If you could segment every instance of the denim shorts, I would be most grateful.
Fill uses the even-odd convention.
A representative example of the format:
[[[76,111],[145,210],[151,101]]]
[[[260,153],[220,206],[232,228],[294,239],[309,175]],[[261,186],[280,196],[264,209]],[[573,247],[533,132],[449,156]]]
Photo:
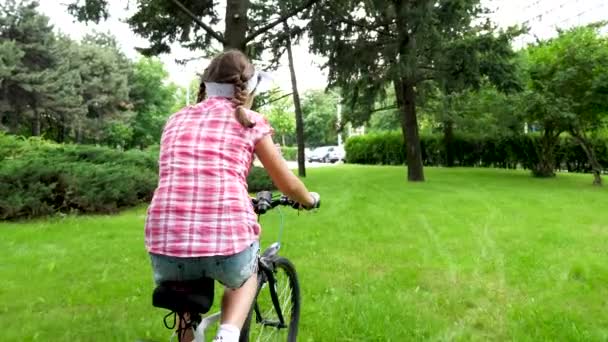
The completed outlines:
[[[157,285],[166,281],[181,281],[196,280],[202,278],[211,278],[218,281],[228,288],[236,289],[241,287],[257,270],[257,266],[259,254],[259,241],[255,241],[248,247],[244,250],[234,255],[222,256],[196,257],[188,257],[184,258],[155,254],[150,254],[152,267],[154,275],[154,280]]]

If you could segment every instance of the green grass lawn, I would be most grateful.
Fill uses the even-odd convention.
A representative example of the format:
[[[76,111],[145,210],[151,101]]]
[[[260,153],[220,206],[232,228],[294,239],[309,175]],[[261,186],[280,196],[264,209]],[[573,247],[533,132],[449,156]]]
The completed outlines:
[[[407,184],[403,167],[342,166],[308,171],[307,186],[322,195],[323,209],[312,214],[284,210],[287,227],[283,235],[283,254],[294,262],[300,275],[303,302],[299,341],[401,341],[412,340],[471,341],[608,340],[608,188],[592,188],[590,175],[560,175],[554,179],[533,179],[526,172],[479,169],[427,169],[427,183]],[[0,341],[133,341],[140,338],[166,341],[170,335],[161,322],[165,311],[151,307],[152,277],[143,244],[144,207],[113,216],[65,217],[19,223],[0,223]],[[276,239],[280,217],[275,211],[264,217],[263,246]]]

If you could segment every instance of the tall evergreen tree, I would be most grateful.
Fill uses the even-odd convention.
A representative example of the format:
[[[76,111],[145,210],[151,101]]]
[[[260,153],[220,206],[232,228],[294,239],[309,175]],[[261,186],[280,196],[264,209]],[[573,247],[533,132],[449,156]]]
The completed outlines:
[[[484,35],[485,22],[475,25],[484,12],[479,0],[472,0],[368,1],[336,0],[315,8],[310,25],[313,43],[312,50],[328,57],[330,84],[341,86],[345,100],[349,105],[351,114],[364,114],[347,118],[356,123],[366,121],[378,100],[386,97],[386,86],[390,84],[395,90],[396,102],[400,112],[401,129],[406,141],[407,178],[411,181],[423,181],[424,177],[420,144],[417,111],[417,98],[426,81],[433,80],[440,83],[448,80],[462,79],[469,83],[480,77],[480,61],[478,57],[488,50],[487,44],[469,44],[466,49],[457,49],[464,37]]]
[[[102,143],[105,136],[104,129],[117,121],[122,123],[130,121],[132,114],[132,106],[129,101],[129,94],[128,79],[130,63],[120,51],[113,37],[97,33],[97,34],[85,36],[80,46],[79,61],[78,61],[80,77],[82,82],[82,89],[81,93],[86,109],[86,116],[77,128],[76,141],[89,141],[97,143]]]
[[[19,133],[23,124],[28,123],[29,129],[32,135],[40,135],[44,96],[51,74],[50,70],[56,62],[52,51],[55,39],[48,17],[37,13],[37,2],[28,2],[18,3],[14,0],[9,0],[0,7],[0,41],[2,41],[2,50],[7,53],[6,57],[2,57],[3,75],[1,82],[0,96],[1,108],[11,108],[2,114],[3,120],[11,132]]]

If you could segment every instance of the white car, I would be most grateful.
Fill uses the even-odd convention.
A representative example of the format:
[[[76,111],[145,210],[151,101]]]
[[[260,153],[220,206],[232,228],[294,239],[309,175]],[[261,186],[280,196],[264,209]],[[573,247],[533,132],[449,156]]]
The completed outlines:
[[[325,163],[334,162],[344,159],[344,151],[342,147],[336,146],[322,146],[324,147],[319,147],[313,150],[310,154],[307,159],[310,162],[321,162]]]
[[[344,146],[338,146],[333,148],[333,150],[329,152],[329,160],[332,164],[333,163],[340,161],[345,161],[345,151],[343,147]]]
[[[304,155],[305,153],[305,160],[308,160],[312,152],[313,151],[309,148],[305,148]]]

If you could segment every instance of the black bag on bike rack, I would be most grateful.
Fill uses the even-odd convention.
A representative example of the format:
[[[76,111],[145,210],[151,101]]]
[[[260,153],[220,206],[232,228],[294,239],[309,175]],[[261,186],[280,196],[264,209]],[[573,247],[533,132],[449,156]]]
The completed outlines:
[[[175,312],[193,312],[204,314],[208,312],[213,304],[214,294],[214,283],[213,279],[208,278],[204,278],[199,280],[185,281],[170,281],[162,283],[156,287],[153,293],[153,306],[168,309]]]

